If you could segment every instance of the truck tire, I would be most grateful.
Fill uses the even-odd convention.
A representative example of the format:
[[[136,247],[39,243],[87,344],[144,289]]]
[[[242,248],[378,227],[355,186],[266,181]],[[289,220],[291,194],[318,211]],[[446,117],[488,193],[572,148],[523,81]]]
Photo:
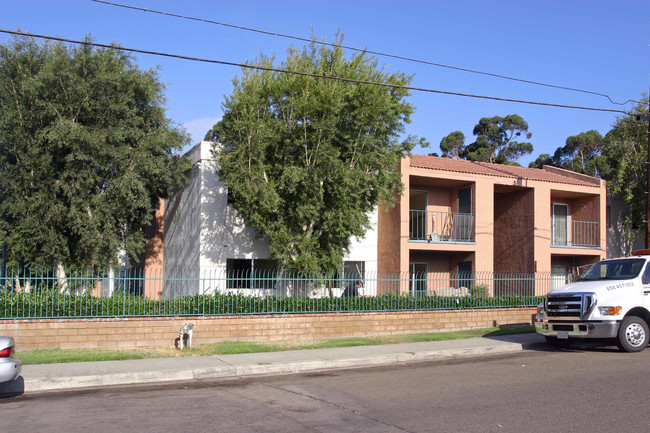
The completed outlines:
[[[573,342],[569,339],[558,339],[557,337],[549,336],[545,336],[546,342],[551,346],[555,348],[567,348],[571,346]]]
[[[641,352],[648,344],[650,333],[647,323],[641,318],[634,316],[628,316],[622,321],[618,331],[617,342],[618,347],[623,351],[628,352]]]

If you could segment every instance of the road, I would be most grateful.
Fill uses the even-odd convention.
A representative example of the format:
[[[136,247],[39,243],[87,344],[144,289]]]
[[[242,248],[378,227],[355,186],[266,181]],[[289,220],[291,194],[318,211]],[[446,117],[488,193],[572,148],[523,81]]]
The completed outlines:
[[[638,354],[619,353],[614,347],[584,347],[577,350],[555,351],[530,351],[514,356],[468,360],[443,363],[422,363],[370,369],[340,370],[259,378],[237,379],[143,388],[139,387],[97,390],[83,393],[16,397],[0,401],[0,419],[2,431],[15,432],[280,432],[555,432],[579,431],[600,432],[650,430],[648,367],[650,363],[650,349]]]

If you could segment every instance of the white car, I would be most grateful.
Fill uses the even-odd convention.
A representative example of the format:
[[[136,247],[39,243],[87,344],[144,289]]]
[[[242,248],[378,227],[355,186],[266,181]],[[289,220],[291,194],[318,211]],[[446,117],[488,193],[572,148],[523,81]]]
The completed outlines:
[[[10,337],[0,337],[0,383],[13,381],[20,374],[21,368],[21,362],[13,358],[15,350],[14,339]]]

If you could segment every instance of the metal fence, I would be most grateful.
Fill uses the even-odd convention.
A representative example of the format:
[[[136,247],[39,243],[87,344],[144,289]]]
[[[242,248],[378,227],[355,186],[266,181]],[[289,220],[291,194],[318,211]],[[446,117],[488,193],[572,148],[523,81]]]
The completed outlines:
[[[487,272],[455,273],[438,272],[416,273],[308,273],[296,271],[247,271],[227,272],[218,268],[198,271],[153,269],[123,269],[114,271],[80,270],[67,270],[64,274],[47,271],[9,270],[0,287],[0,318],[111,317],[312,313],[362,311],[393,311],[525,307],[536,306],[550,289],[571,280],[570,276],[560,276],[547,273],[509,273]]]

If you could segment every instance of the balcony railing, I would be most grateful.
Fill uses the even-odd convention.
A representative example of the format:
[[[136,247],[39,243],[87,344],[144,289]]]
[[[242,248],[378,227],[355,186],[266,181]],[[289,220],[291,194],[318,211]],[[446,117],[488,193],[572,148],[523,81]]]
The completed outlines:
[[[555,247],[588,247],[595,248],[600,247],[600,230],[598,222],[578,221],[570,221],[566,219],[558,218],[551,218],[551,245]]]
[[[430,242],[447,242],[451,243],[470,242],[474,242],[474,215],[470,213],[460,213],[414,210],[410,210],[409,233],[409,239]]]

